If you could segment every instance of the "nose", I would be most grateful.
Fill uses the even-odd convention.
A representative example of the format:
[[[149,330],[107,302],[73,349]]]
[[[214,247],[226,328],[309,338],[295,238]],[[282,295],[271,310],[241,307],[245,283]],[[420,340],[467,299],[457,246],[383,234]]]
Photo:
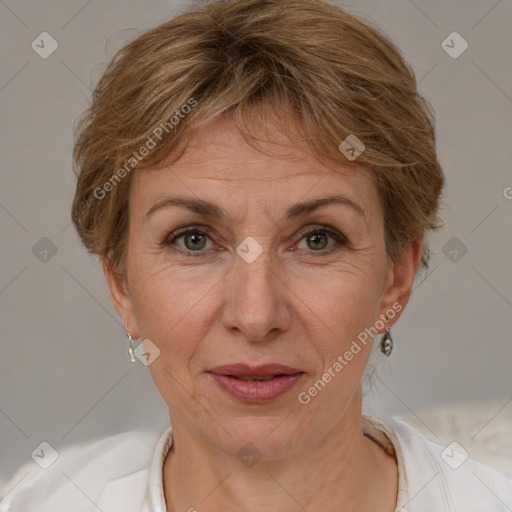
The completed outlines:
[[[276,261],[273,266],[268,252],[264,251],[250,264],[236,254],[232,270],[226,275],[224,284],[225,304],[222,317],[224,326],[229,331],[243,333],[247,340],[254,342],[269,341],[290,328],[292,317],[290,298],[291,292],[277,272],[278,270]]]

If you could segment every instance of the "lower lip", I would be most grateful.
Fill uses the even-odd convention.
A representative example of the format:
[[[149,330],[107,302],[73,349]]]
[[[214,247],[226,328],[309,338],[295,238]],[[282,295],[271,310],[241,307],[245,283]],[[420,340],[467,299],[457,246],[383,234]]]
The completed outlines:
[[[290,375],[281,375],[265,381],[256,381],[248,382],[229,376],[209,373],[219,386],[222,389],[233,397],[244,402],[258,403],[267,402],[275,399],[282,395],[294,387],[304,374],[303,372]]]

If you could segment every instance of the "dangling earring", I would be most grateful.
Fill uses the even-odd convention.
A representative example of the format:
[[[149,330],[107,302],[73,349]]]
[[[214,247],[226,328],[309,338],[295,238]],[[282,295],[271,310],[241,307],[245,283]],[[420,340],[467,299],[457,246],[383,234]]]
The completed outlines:
[[[126,323],[125,325],[125,329],[127,337],[129,341],[128,351],[130,356],[130,359],[132,363],[136,363],[136,359],[134,353],[133,345],[133,341],[130,333],[128,331]]]
[[[381,351],[388,357],[391,353],[393,349],[394,343],[392,338],[390,334],[390,328],[388,327],[381,341],[380,346]]]

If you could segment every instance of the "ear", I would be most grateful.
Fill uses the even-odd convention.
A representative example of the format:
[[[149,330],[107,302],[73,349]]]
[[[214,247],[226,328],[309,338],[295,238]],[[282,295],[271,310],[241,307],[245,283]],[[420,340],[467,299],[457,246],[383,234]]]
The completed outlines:
[[[140,337],[138,328],[133,309],[133,303],[127,287],[126,279],[121,277],[114,271],[110,262],[107,258],[102,258],[102,267],[110,292],[111,297],[114,307],[126,326],[133,339],[137,339]]]
[[[381,300],[380,313],[381,317],[388,316],[386,327],[390,327],[397,321],[408,302],[411,294],[412,288],[421,258],[422,252],[422,243],[410,243],[404,250],[398,262],[394,263],[390,263],[383,295]],[[386,315],[391,309],[394,315]]]

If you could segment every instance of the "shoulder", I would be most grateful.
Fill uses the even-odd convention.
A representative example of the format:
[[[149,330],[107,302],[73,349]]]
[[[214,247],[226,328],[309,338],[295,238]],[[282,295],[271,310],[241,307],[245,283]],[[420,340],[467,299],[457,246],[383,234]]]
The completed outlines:
[[[110,509],[107,505],[101,506],[109,500],[108,495],[117,490],[126,496],[128,504],[124,510],[140,510],[144,499],[149,470],[154,454],[155,448],[162,433],[143,429],[138,429],[65,447],[59,451],[57,460],[45,470],[32,461],[23,465],[5,486],[0,495],[0,512],[45,512],[49,511],[58,512],[72,509],[77,512],[97,511],[98,507],[105,512]]]
[[[409,424],[399,419],[395,418],[389,422],[389,426],[397,437],[403,458],[407,482],[409,501],[408,512],[425,512],[433,505],[439,506],[438,510],[473,512],[480,512],[484,509],[488,512],[509,512],[512,508],[512,480],[503,474],[473,459],[463,446],[454,441],[445,446],[431,441]]]

